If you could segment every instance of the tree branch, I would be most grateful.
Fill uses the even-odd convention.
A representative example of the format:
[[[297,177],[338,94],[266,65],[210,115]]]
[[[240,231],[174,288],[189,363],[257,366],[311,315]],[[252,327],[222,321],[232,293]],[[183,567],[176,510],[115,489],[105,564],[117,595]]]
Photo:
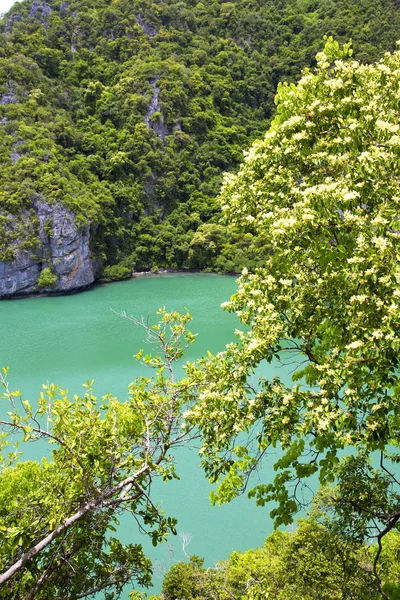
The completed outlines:
[[[135,474],[127,478],[112,489],[105,492],[96,500],[88,502],[82,507],[57,527],[49,534],[36,544],[8,569],[4,573],[0,575],[0,585],[8,580],[15,575],[15,573],[25,566],[27,562],[43,550],[57,538],[64,531],[73,525],[84,517],[89,513],[105,505],[105,501],[131,483],[133,483],[150,468],[147,464]]]

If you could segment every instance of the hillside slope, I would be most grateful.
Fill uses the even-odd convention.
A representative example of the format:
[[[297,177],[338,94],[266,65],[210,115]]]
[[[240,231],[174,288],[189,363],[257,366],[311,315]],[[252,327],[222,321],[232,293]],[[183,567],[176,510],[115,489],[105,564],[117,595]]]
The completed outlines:
[[[322,46],[324,33],[345,41],[352,37],[356,59],[370,61],[393,49],[400,36],[400,7],[395,0],[238,0],[227,2],[124,0],[25,0],[15,5],[0,24],[0,153],[3,167],[0,174],[0,296],[53,290],[66,291],[88,286],[97,276],[107,280],[129,276],[131,271],[162,267],[238,271],[244,264],[255,266],[263,260],[263,242],[250,234],[228,232],[219,222],[219,212],[215,200],[224,171],[238,168],[245,148],[265,131],[274,109],[274,93],[279,80],[295,80]]]

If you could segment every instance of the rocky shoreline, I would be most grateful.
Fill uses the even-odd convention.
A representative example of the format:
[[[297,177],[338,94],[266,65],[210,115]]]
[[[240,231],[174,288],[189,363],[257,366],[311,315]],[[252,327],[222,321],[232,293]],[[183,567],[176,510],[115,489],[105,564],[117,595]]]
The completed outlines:
[[[32,291],[22,291],[0,296],[0,301],[5,300],[13,300],[34,297],[59,296],[70,295],[84,292],[96,286],[108,285],[114,283],[118,283],[118,281],[108,282],[104,282],[95,279],[87,285],[62,290],[58,289],[48,289],[44,290],[36,289],[32,289]],[[162,269],[132,272],[131,277],[125,280],[157,275],[172,274],[203,274],[204,272],[200,270],[184,270],[174,269]],[[237,277],[238,274],[229,273],[224,275]],[[218,273],[208,273],[218,275]]]

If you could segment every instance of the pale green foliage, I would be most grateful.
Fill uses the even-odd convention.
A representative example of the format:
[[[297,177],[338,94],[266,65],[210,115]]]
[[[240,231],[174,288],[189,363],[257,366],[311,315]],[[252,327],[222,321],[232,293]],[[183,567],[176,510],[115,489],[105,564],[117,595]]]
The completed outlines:
[[[250,493],[260,505],[273,499],[277,504],[272,513],[278,524],[291,522],[293,513],[308,499],[299,493],[305,479],[315,473],[322,483],[333,481],[344,450],[362,451],[368,456],[375,451],[382,453],[382,465],[390,469],[390,460],[398,462],[399,411],[400,289],[400,182],[399,178],[400,130],[398,117],[400,90],[400,53],[388,54],[376,65],[362,65],[357,62],[334,58],[335,42],[328,40],[328,53],[319,53],[316,71],[305,71],[298,85],[280,85],[277,96],[277,115],[265,138],[253,144],[237,176],[227,174],[220,200],[228,223],[262,234],[271,251],[264,267],[250,273],[244,270],[226,310],[235,311],[246,327],[237,333],[238,341],[227,346],[226,350],[191,367],[193,376],[204,382],[201,399],[190,415],[203,434],[203,464],[210,479],[220,484],[213,500],[223,503],[241,492],[257,462],[270,448],[281,447],[274,480],[254,487]],[[395,512],[374,512],[374,507],[356,505],[362,496],[341,498],[366,521],[375,516],[376,534],[381,535],[396,524],[400,516],[397,479],[387,474],[386,492],[394,499]],[[278,365],[278,360],[291,365],[292,384],[279,378],[253,383],[255,369],[265,361]],[[252,434],[253,445],[243,446],[243,432]]]
[[[384,539],[382,553],[380,560],[379,569],[382,578],[383,580],[386,574],[390,573],[390,576],[384,586],[385,591],[391,600],[400,600],[400,537],[398,532],[391,531]]]
[[[50,267],[47,267],[42,270],[38,279],[37,284],[39,288],[53,288],[57,282],[58,278],[56,274],[52,271]]]
[[[1,433],[2,467],[0,475],[0,529],[2,536],[0,551],[0,598],[15,599],[81,598],[98,590],[109,589],[107,599],[118,597],[125,582],[134,581],[147,586],[151,578],[151,562],[145,557],[140,543],[124,545],[110,536],[118,523],[119,514],[126,513],[135,519],[141,532],[149,534],[154,545],[165,539],[170,531],[175,533],[175,519],[166,517],[151,497],[151,481],[157,476],[165,480],[177,477],[170,450],[187,442],[191,435],[189,426],[182,432],[182,408],[191,405],[193,388],[187,385],[185,380],[175,381],[173,365],[196,337],[185,329],[191,316],[167,312],[163,308],[159,312],[160,322],[153,326],[143,324],[149,341],[156,346],[156,355],[137,354],[154,372],[153,376],[138,378],[129,387],[128,399],[123,403],[110,394],[100,399],[95,396],[90,381],[85,385],[86,391],[83,396],[73,395],[51,384],[44,386],[37,403],[33,404],[24,399],[20,391],[10,391],[7,380],[7,369],[3,369],[0,380],[3,385],[2,403],[9,405],[0,422]],[[38,440],[51,444],[41,462],[21,462],[17,448]]]
[[[301,519],[295,532],[275,532],[268,537],[263,547],[243,553],[233,553],[227,565],[227,580],[236,597],[251,600],[262,600],[272,598],[279,600],[311,600],[315,598],[322,600],[363,599],[367,597],[376,598],[373,587],[370,564],[364,546],[346,542],[312,519]]]
[[[376,599],[380,597],[375,588],[370,551],[364,543],[344,539],[327,527],[320,524],[313,518],[299,519],[297,530],[290,532],[277,531],[268,536],[263,546],[243,552],[233,552],[227,560],[219,562],[212,568],[204,568],[202,559],[192,556],[189,563],[182,562],[172,566],[164,578],[161,597],[165,600],[196,600],[271,600],[355,600]],[[398,558],[399,534],[392,533],[389,539],[385,540],[384,548],[383,577],[385,589],[391,590],[391,599],[400,590],[398,572]],[[139,600],[140,595],[131,597]]]

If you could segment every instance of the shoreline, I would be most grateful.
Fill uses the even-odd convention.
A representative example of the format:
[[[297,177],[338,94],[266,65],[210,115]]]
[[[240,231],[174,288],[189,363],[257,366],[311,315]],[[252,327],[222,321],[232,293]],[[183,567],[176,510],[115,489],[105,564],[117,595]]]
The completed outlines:
[[[130,277],[124,279],[106,282],[100,280],[96,280],[89,285],[65,291],[40,291],[23,293],[25,292],[18,292],[5,296],[0,296],[0,302],[4,301],[46,297],[64,296],[83,293],[92,289],[98,286],[102,286],[138,278],[157,275],[177,274],[188,275],[192,274],[205,275],[214,275],[232,277],[237,277],[241,274],[235,273],[217,273],[213,271],[208,272],[198,269],[185,270],[181,269],[156,269],[158,270],[140,271],[136,271],[132,272]]]

